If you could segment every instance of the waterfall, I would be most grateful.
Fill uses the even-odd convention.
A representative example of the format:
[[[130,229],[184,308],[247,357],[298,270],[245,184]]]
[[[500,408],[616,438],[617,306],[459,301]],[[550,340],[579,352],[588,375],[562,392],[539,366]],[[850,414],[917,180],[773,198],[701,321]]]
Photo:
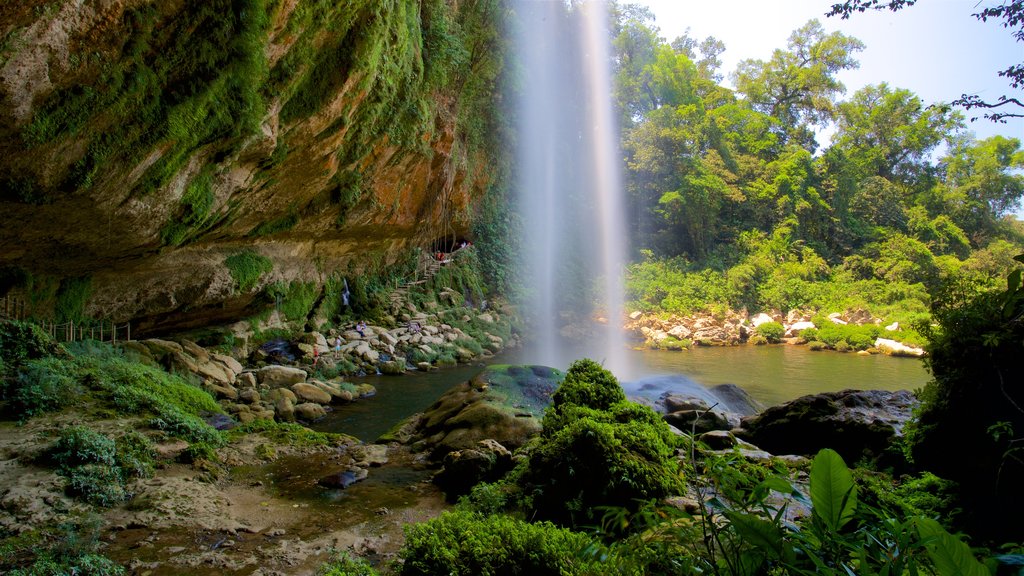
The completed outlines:
[[[574,359],[587,355],[616,373],[626,370],[626,347],[621,327],[623,320],[623,278],[627,241],[618,130],[612,103],[611,56],[608,22],[608,2],[588,1],[571,6],[559,1],[523,1],[513,3],[517,65],[514,81],[518,89],[517,122],[517,193],[524,222],[522,276],[526,289],[521,307],[532,331],[526,337],[528,362],[564,368]],[[575,342],[564,333],[567,326],[590,326],[591,332],[578,334]],[[599,317],[603,323],[590,324]]]

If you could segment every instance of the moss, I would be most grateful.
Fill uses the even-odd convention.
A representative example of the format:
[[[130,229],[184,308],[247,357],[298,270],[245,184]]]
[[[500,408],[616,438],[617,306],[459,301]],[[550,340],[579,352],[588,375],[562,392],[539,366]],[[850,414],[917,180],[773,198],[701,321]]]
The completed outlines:
[[[55,299],[55,316],[57,322],[70,322],[81,323],[85,318],[84,311],[86,303],[92,292],[91,277],[74,277],[61,280]]]
[[[211,219],[210,212],[214,203],[214,195],[212,189],[212,172],[208,167],[194,178],[187,188],[179,204],[179,211],[161,230],[161,240],[164,245],[178,246],[184,243],[189,237],[194,235],[206,228]]]
[[[273,264],[271,260],[251,250],[246,250],[229,256],[225,260],[225,264],[236,284],[236,288],[242,292],[248,292],[254,287],[262,276],[273,269]]]
[[[248,235],[251,237],[261,237],[287,231],[295,227],[298,223],[300,219],[299,215],[295,210],[293,206],[284,216],[262,223],[253,229]]]
[[[269,420],[255,420],[235,428],[228,433],[230,438],[237,438],[249,434],[259,434],[279,444],[300,447],[331,447],[359,441],[350,436],[342,434],[316,432],[298,424],[277,422]]]
[[[293,281],[288,283],[279,282],[267,287],[267,294],[276,304],[279,312],[285,316],[288,320],[305,322],[321,293],[316,283],[308,282]]]

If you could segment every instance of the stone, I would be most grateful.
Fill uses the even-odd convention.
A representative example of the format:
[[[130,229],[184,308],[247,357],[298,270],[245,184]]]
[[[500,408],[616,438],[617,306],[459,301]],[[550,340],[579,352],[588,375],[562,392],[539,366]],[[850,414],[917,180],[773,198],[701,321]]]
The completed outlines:
[[[669,424],[685,432],[698,434],[715,430],[728,430],[733,427],[726,416],[717,410],[681,410],[664,415],[663,419]]]
[[[732,433],[726,430],[715,430],[703,433],[698,436],[697,440],[707,445],[710,450],[728,450],[738,445],[737,440]]]
[[[763,312],[757,314],[750,319],[751,324],[756,328],[758,326],[765,323],[774,321],[771,316]]]
[[[186,339],[182,339],[180,343],[184,351],[195,358],[198,363],[205,363],[210,361],[210,355],[206,350],[193,341]]]
[[[812,321],[800,321],[789,325],[784,334],[784,337],[789,338],[796,337],[804,330],[817,328]]]
[[[902,456],[895,447],[904,425],[910,418],[917,401],[909,391],[845,390],[801,397],[778,406],[769,407],[758,415],[742,418],[740,429],[733,431],[736,435],[773,454],[792,454],[813,456],[822,448],[833,448],[848,462],[855,462],[863,458],[878,459],[880,464],[899,460]]]
[[[512,468],[513,464],[511,453],[503,446],[492,439],[486,439],[477,443],[475,447],[463,450],[453,451],[445,455],[442,468],[433,478],[433,482],[443,489],[450,501],[467,492],[478,483],[497,480]]]
[[[477,314],[477,319],[483,322],[488,323],[494,323],[494,319],[492,315],[488,313],[483,313],[478,315]]]
[[[379,368],[382,374],[391,375],[400,375],[405,373],[406,369],[406,362],[404,358],[397,358],[380,364]]]
[[[230,400],[235,400],[239,398],[239,394],[237,390],[229,385],[225,385],[223,386],[215,384],[206,385],[206,389],[217,398],[220,398]]]
[[[681,340],[690,338],[692,334],[691,330],[684,325],[680,324],[673,327],[667,332],[667,335]]]
[[[642,311],[636,310],[629,314],[629,318],[632,320],[637,320],[643,316],[643,315]]]
[[[873,346],[886,354],[896,356],[921,357],[926,354],[925,350],[907,345],[894,340],[882,338],[877,338]]]
[[[743,416],[753,415],[761,411],[763,406],[757,401],[745,390],[739,386],[731,383],[727,383],[714,386],[709,389],[712,394],[721,402],[720,406],[728,413],[734,413]]]
[[[212,359],[222,364],[236,375],[242,373],[244,370],[243,366],[234,358],[231,356],[216,353],[211,355]]]
[[[897,331],[901,328],[899,328],[899,323],[897,322],[893,322],[893,323],[888,325],[884,327],[884,330],[889,331]]]
[[[237,375],[235,381],[235,386],[238,388],[255,388],[257,384],[257,379],[255,373],[251,372],[244,372]]]
[[[160,359],[174,352],[182,353],[184,350],[181,345],[176,342],[158,339],[149,339],[141,341],[149,350],[154,358]]]
[[[217,362],[207,361],[198,364],[194,373],[224,385],[229,385],[235,381],[235,374],[226,368],[223,364]]]
[[[387,454],[388,450],[387,446],[380,444],[364,444],[352,448],[351,453],[354,461],[357,466],[366,467],[377,467],[388,463],[389,459]]]
[[[289,388],[294,392],[296,397],[299,401],[316,403],[317,404],[329,404],[332,399],[332,395],[313,384],[303,382],[294,384]]]
[[[367,398],[375,396],[377,393],[376,389],[373,385],[366,383],[361,383],[356,386],[356,396],[359,398]]]
[[[291,386],[293,384],[305,381],[308,375],[304,370],[286,366],[272,365],[261,368],[256,371],[257,379],[259,383],[272,388]]]
[[[248,403],[252,404],[260,402],[261,398],[259,393],[253,388],[247,388],[242,390],[238,394],[238,398]]]
[[[353,466],[324,477],[316,482],[322,487],[334,489],[344,489],[355,483],[365,480],[368,476],[368,471],[364,468]]]
[[[309,421],[314,421],[326,416],[326,411],[320,404],[311,402],[306,402],[294,405],[294,412],[296,417]]]

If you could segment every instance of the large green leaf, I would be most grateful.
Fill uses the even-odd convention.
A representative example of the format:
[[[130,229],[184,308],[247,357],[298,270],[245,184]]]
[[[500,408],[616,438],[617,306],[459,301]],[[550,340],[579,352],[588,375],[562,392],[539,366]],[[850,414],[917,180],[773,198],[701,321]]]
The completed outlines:
[[[856,508],[856,488],[851,474],[840,455],[833,450],[827,448],[820,451],[813,461],[810,477],[810,494],[814,514],[820,518],[829,530],[838,531],[852,518]]]
[[[753,515],[729,510],[724,512],[725,516],[730,520],[732,526],[743,541],[762,551],[769,558],[778,560],[783,558],[783,534],[780,527],[768,521]]]
[[[966,543],[955,536],[948,533],[939,523],[932,519],[921,517],[915,520],[918,533],[932,561],[939,576],[990,576],[988,569],[974,557]]]

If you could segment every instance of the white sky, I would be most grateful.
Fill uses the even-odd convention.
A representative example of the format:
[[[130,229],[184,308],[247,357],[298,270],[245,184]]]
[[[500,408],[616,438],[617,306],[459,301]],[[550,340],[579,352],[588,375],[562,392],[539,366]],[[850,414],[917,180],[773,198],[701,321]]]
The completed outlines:
[[[1024,43],[1015,42],[1010,32],[991,20],[986,24],[970,16],[986,6],[1000,3],[992,0],[919,0],[918,4],[898,12],[872,11],[856,14],[847,20],[824,17],[834,0],[631,0],[651,8],[662,37],[670,41],[690,27],[690,35],[699,40],[712,35],[723,41],[726,49],[722,56],[725,81],[741,59],[752,58],[767,60],[775,48],[784,48],[791,32],[816,17],[828,32],[837,31],[858,38],[867,46],[856,55],[861,64],[860,69],[841,73],[838,78],[847,86],[846,99],[864,85],[888,82],[890,86],[908,89],[920,96],[925,103],[948,102],[965,93],[979,93],[984,99],[994,100],[1004,94],[1013,95],[1008,83],[996,73],[1024,59]],[[980,119],[967,125],[980,138],[998,134],[1024,140],[1024,118],[1004,125]]]

